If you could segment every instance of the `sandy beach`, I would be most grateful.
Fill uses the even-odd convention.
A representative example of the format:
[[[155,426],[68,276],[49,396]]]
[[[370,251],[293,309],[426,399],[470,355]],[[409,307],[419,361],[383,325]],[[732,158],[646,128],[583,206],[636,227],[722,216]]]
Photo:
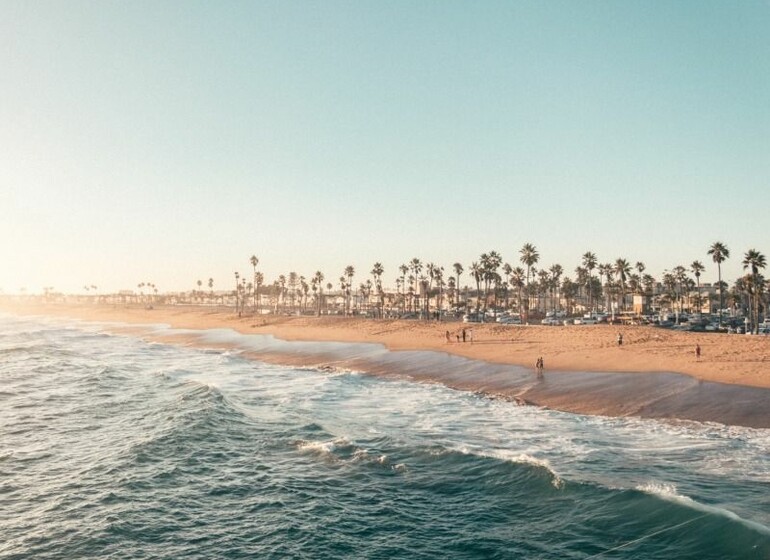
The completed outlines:
[[[110,321],[134,324],[166,324],[174,328],[199,330],[229,328],[244,334],[269,334],[286,341],[322,341],[378,343],[393,351],[432,351],[470,359],[494,366],[507,365],[523,366],[533,373],[536,359],[543,356],[546,377],[558,374],[561,383],[529,388],[525,401],[569,411],[615,415],[637,415],[712,420],[765,427],[770,424],[770,412],[753,410],[751,419],[744,418],[746,404],[725,402],[736,399],[734,391],[760,398],[751,408],[763,405],[770,394],[770,337],[728,334],[682,332],[646,326],[588,325],[558,326],[507,326],[483,324],[382,320],[336,317],[235,316],[231,310],[196,307],[161,306],[153,309],[107,305],[5,303],[2,307],[13,314],[57,316],[93,321]],[[450,379],[424,378],[466,390],[484,391],[509,396],[520,394],[521,385],[513,385],[505,378],[481,377],[456,374]],[[456,341],[462,329],[466,329],[466,343]],[[291,356],[272,356],[277,361],[291,361]],[[701,386],[705,381],[712,388],[707,396]],[[684,393],[698,387],[698,397]],[[623,334],[623,345],[617,343],[618,332]],[[695,354],[696,344],[701,347],[700,359]],[[170,342],[187,343],[192,341],[176,339]],[[671,394],[680,394],[676,401],[671,401]]]

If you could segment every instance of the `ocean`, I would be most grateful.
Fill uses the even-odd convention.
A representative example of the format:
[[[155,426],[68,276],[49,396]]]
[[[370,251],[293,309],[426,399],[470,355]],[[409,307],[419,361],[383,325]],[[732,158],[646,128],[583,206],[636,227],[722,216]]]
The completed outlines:
[[[291,354],[308,346],[226,331],[203,333],[219,343],[191,345],[158,342],[114,325],[0,315],[0,559],[239,559],[243,558],[358,559],[770,559],[770,430],[691,421],[587,416],[529,406],[398,375],[370,375],[348,368],[277,365],[254,358],[248,348]],[[314,352],[352,354],[373,352],[371,345],[314,345]],[[407,360],[419,367],[421,355],[389,353],[393,360]],[[156,333],[172,330],[158,325],[146,328]]]

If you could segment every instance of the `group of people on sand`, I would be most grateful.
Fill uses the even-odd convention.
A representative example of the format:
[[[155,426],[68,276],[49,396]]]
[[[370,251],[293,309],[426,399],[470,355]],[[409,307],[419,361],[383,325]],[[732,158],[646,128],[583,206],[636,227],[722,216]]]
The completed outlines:
[[[455,333],[456,341],[458,343],[462,342],[464,343],[469,340],[472,345],[473,341],[473,329],[471,328],[467,329],[463,328]],[[447,343],[452,343],[452,335],[448,329],[445,334]]]

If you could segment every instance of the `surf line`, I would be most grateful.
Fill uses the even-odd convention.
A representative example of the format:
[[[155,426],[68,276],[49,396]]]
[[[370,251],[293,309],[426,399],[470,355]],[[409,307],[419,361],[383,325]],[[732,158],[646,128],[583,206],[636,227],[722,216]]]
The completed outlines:
[[[669,527],[667,527],[639,538],[610,549],[601,552],[587,557],[583,560],[590,560],[602,556],[607,553],[622,549],[630,545],[662,533],[684,526],[704,517],[709,514],[705,513],[701,515],[685,521],[679,524]]]

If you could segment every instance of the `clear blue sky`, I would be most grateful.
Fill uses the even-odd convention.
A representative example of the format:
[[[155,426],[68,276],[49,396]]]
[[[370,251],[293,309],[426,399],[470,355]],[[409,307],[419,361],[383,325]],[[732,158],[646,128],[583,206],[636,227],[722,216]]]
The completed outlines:
[[[722,273],[731,282],[741,271],[742,253],[754,247],[770,257],[770,0],[753,1],[313,2],[71,1],[0,0],[0,286],[6,293],[52,286],[68,293],[94,283],[106,292],[153,281],[161,290],[192,289],[197,279],[215,278],[215,288],[231,287],[234,271],[249,272],[248,258],[255,253],[268,282],[291,271],[310,277],[318,269],[335,282],[349,263],[357,269],[357,282],[380,260],[387,285],[393,285],[398,266],[414,257],[448,267],[458,260],[467,268],[481,253],[496,250],[514,266],[525,241],[537,245],[543,267],[559,262],[570,275],[588,249],[606,263],[620,257],[645,263],[652,274],[700,259],[708,267],[701,280],[716,281],[716,269],[705,253],[713,241],[724,241],[733,253]]]

